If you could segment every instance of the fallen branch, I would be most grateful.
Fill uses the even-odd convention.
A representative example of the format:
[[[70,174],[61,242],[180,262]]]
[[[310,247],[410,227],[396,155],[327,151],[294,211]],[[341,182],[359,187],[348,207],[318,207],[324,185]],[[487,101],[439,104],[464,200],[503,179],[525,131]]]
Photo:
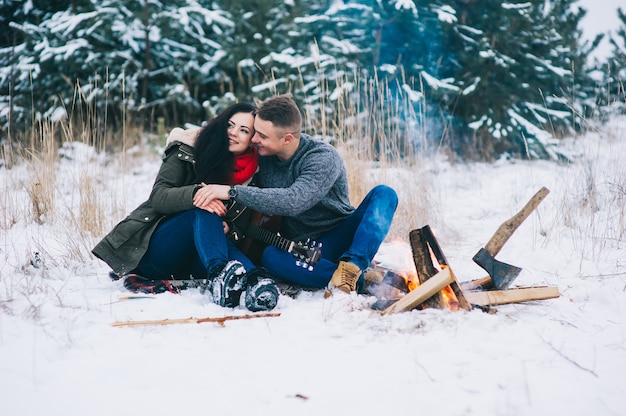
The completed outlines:
[[[539,338],[543,340],[551,349],[564,359],[580,369],[589,373],[597,378],[599,377],[597,373],[591,369],[585,367],[580,364],[570,357],[566,356],[563,352],[563,351],[557,348],[545,338],[541,335],[539,335]]]
[[[280,313],[262,313],[258,314],[254,314],[230,316],[211,318],[213,317],[200,318],[167,319],[160,320],[140,321],[131,321],[115,322],[111,325],[115,327],[130,326],[164,325],[178,324],[214,322],[222,326],[225,326],[225,321],[232,320],[248,319],[268,317],[275,317],[280,316]]]

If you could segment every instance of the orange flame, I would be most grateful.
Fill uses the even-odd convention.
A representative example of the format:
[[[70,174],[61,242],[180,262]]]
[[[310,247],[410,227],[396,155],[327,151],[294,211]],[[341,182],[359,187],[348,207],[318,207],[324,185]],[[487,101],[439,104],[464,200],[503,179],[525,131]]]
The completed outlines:
[[[441,299],[442,305],[453,311],[457,311],[461,309],[460,304],[456,295],[450,286],[445,286],[441,291]]]
[[[457,311],[461,309],[460,303],[451,286],[449,284],[439,292],[441,308],[447,308],[453,311]],[[412,291],[420,285],[420,284],[415,267],[413,266],[412,270],[400,272],[400,273],[405,279],[410,292]],[[446,264],[440,264],[431,251],[431,257],[433,261],[433,265],[438,273],[448,267]]]
[[[413,257],[410,252],[406,252],[403,250],[399,250],[394,253],[401,254],[393,259],[397,262],[399,267],[393,269],[394,272],[403,277],[407,285],[409,291],[415,290],[420,284]],[[460,303],[451,286],[445,286],[439,293],[439,298],[441,307],[456,311],[461,309]],[[432,263],[436,271],[439,272],[448,267],[446,264],[440,264],[432,250],[429,250]],[[393,242],[403,242],[403,239],[397,239]]]

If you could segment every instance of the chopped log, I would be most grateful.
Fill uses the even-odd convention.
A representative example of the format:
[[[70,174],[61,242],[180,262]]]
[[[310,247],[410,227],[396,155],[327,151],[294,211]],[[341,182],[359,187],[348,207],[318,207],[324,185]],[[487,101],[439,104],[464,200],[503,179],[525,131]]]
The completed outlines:
[[[451,284],[454,280],[450,268],[445,268],[445,269],[431,277],[415,289],[407,294],[385,310],[382,314],[391,314],[406,311],[412,309],[421,304],[439,292],[445,287]]]
[[[450,266],[441,248],[430,227],[428,225],[423,228],[423,235],[440,265],[450,268]],[[461,288],[457,282],[456,276],[452,270],[450,270],[454,281],[449,285],[456,297],[460,307],[468,311],[471,310],[471,304],[466,300]]]
[[[428,244],[424,235],[424,228],[410,231],[409,238],[412,251],[413,259],[416,268],[418,279],[421,285],[425,283],[427,280],[438,273],[434,266],[432,261],[431,254]],[[433,296],[432,299],[424,299],[424,307],[440,308],[443,300],[440,294],[437,296]]]
[[[493,279],[489,276],[485,276],[485,277],[473,280],[460,283],[461,288],[466,291],[487,290],[493,289]]]
[[[471,304],[481,306],[490,306],[524,302],[528,301],[541,300],[561,297],[558,288],[553,286],[543,286],[539,287],[527,287],[504,290],[478,291],[465,291],[466,298]]]
[[[408,289],[407,287],[406,290],[399,289],[396,287],[383,282],[379,284],[375,285],[370,285],[364,289],[365,293],[366,293],[375,297],[379,300],[396,300],[400,298],[410,291]],[[406,287],[406,284],[404,286]]]
[[[398,301],[398,299],[378,299],[372,304],[371,309],[372,309],[376,311],[383,311],[390,307],[390,306]]]
[[[115,327],[130,326],[164,325],[177,324],[198,323],[215,322],[222,326],[224,326],[225,321],[230,320],[236,320],[269,317],[275,317],[280,316],[280,313],[261,313],[255,314],[229,316],[219,317],[213,318],[209,317],[205,318],[198,318],[168,319],[159,320],[115,322],[111,325]]]

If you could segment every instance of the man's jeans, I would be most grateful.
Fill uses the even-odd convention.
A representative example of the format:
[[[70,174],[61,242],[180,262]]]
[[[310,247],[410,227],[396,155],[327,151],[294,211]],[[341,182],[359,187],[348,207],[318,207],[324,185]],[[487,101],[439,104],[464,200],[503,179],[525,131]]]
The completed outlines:
[[[239,260],[249,272],[255,267],[249,259],[225,236],[221,216],[196,208],[176,214],[162,222],[152,236],[148,250],[139,264],[136,272],[144,277],[157,280],[176,279],[188,279],[192,276],[197,279],[206,278],[211,270],[218,267],[222,267],[230,260]]]
[[[355,211],[348,216],[346,220],[320,237],[317,241],[322,243],[322,257],[312,271],[296,265],[296,259],[289,253],[272,246],[265,248],[262,257],[262,264],[275,277],[281,280],[313,288],[323,288],[327,286],[340,260],[352,262],[364,271],[370,264],[389,231],[398,202],[397,193],[391,188],[384,185],[378,185],[369,192]],[[361,277],[359,286],[363,283]]]

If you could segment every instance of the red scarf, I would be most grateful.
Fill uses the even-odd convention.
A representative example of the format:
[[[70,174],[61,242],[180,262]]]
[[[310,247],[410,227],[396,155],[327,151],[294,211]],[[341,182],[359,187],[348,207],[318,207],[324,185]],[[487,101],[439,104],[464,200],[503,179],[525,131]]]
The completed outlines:
[[[232,185],[236,185],[244,183],[254,175],[258,166],[258,156],[256,150],[256,148],[252,147],[242,154],[235,157],[235,163],[233,175],[230,184]]]

